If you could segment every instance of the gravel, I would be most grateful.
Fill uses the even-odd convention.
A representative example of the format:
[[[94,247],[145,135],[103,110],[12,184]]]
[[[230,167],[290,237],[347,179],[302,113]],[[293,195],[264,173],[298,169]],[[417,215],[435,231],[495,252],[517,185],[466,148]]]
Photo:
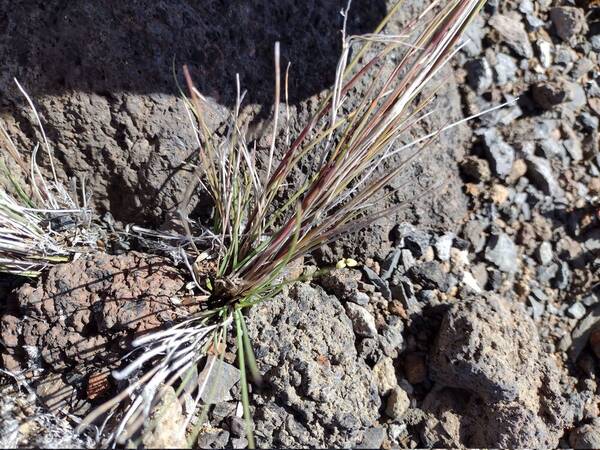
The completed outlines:
[[[585,21],[584,13],[582,9],[574,7],[562,6],[564,7],[557,7],[550,10],[550,17],[558,36],[564,40],[568,40],[575,35],[582,31]]]
[[[480,58],[469,61],[465,66],[466,71],[467,69],[468,81],[472,88],[479,93],[483,93],[491,87],[493,82],[493,73],[489,63],[485,58]]]
[[[495,175],[504,178],[510,174],[515,158],[515,152],[514,148],[507,144],[497,132],[495,129],[488,129],[482,131],[486,151],[491,168]]]
[[[494,264],[501,270],[508,273],[513,273],[518,270],[517,248],[513,241],[505,233],[491,235],[484,257]]]
[[[387,400],[385,412],[388,417],[395,420],[401,419],[406,412],[410,406],[410,400],[405,390],[398,386],[393,389],[389,395]]]
[[[531,155],[527,155],[526,158],[529,176],[536,185],[547,195],[555,196],[561,194],[561,189],[556,179],[552,168],[548,160],[543,158]]]
[[[514,16],[511,16],[496,14],[488,21],[489,25],[495,29],[499,34],[501,39],[514,51],[520,56],[528,59],[533,57],[533,50],[528,38],[525,28],[522,22]]]
[[[352,322],[355,333],[361,336],[368,337],[373,337],[377,335],[377,330],[374,317],[363,307],[350,302],[345,305],[347,315]]]

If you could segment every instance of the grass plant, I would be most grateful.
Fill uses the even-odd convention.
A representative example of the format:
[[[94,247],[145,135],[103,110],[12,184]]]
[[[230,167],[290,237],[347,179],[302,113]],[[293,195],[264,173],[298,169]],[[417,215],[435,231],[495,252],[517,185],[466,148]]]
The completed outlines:
[[[247,379],[260,380],[245,321],[244,310],[278,294],[290,280],[284,276],[290,263],[345,234],[364,228],[377,219],[393,214],[404,205],[382,206],[397,191],[388,187],[414,158],[453,123],[409,144],[399,145],[399,139],[431,113],[427,108],[435,99],[436,90],[424,90],[460,48],[460,37],[483,4],[484,0],[451,0],[444,2],[434,1],[397,35],[383,34],[385,26],[403,4],[398,2],[372,34],[364,36],[347,36],[345,22],[350,6],[343,12],[344,18],[342,54],[337,65],[334,84],[304,128],[292,139],[277,140],[280,98],[282,91],[287,95],[287,70],[282,90],[279,45],[275,46],[275,116],[267,160],[261,164],[256,143],[248,141],[245,122],[240,118],[244,95],[237,77],[237,99],[225,137],[214,135],[204,119],[207,101],[195,87],[188,71],[184,68],[188,96],[189,118],[196,131],[199,162],[194,183],[188,186],[181,209],[181,216],[187,239],[184,257],[205,306],[205,311],[163,330],[138,338],[133,344],[137,350],[126,358],[127,366],[114,374],[115,379],[131,381],[128,388],[98,408],[84,422],[84,426],[103,418],[114,423],[104,445],[140,444],[139,432],[161,397],[162,385],[174,386],[178,396],[191,395],[195,408],[202,403],[201,398],[211,387],[211,376],[217,377],[215,361],[224,356],[228,333],[234,332],[241,378],[241,395],[250,448],[254,446]],[[196,188],[210,193],[214,206],[213,225],[205,241],[193,236],[185,208]],[[294,191],[286,188],[290,175],[309,156],[318,165]],[[205,420],[208,406],[204,405],[199,416],[190,415],[186,421],[192,446]],[[400,161],[381,176],[384,161]],[[204,364],[203,377],[197,374]]]
[[[88,206],[89,198],[83,181],[79,192],[75,178],[68,188],[58,180],[52,152],[37,111],[31,99],[19,83],[15,80],[17,86],[29,104],[42,137],[42,147],[50,165],[51,178],[44,176],[37,163],[39,144],[32,150],[30,165],[25,162],[6,129],[0,124],[0,171],[0,180],[4,180],[4,184],[0,184],[0,272],[23,276],[34,277],[38,276],[44,268],[57,263],[67,262],[83,251],[95,248],[99,235],[98,230],[92,223],[92,212]],[[27,176],[29,183],[26,185],[8,169],[8,160],[16,164]]]

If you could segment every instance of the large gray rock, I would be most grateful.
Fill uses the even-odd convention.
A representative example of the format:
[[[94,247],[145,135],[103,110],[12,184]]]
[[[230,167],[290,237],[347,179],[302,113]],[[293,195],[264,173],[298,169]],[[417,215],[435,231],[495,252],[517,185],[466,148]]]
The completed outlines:
[[[542,351],[536,328],[521,306],[492,295],[483,297],[474,297],[452,307],[444,319],[430,359],[430,375],[444,388],[431,391],[421,406],[429,414],[421,434],[428,446],[448,446],[522,448],[555,447],[563,433],[573,423],[573,412],[567,407],[559,381],[559,371],[553,359]]]
[[[353,325],[336,297],[327,295],[322,289],[305,284],[295,284],[288,295],[281,295],[252,309],[248,322],[250,333],[261,372],[270,392],[257,400],[255,416],[257,444],[262,447],[288,447],[292,446],[343,447],[354,446],[362,441],[364,433],[379,416],[380,399],[375,378],[364,362],[357,357]]]
[[[463,391],[445,388],[437,391],[432,391],[425,399],[422,406],[427,414],[420,433],[426,448],[540,448],[557,446],[557,432],[551,432],[541,417],[531,410],[517,403],[508,403],[488,404],[475,397],[470,397]]]
[[[539,357],[540,347],[536,326],[519,305],[510,303],[499,297],[491,296],[476,298],[459,304],[452,308],[443,321],[432,355],[430,371],[432,378],[445,385],[468,390],[489,401],[511,401],[526,397],[540,386],[540,373],[534,361]]]

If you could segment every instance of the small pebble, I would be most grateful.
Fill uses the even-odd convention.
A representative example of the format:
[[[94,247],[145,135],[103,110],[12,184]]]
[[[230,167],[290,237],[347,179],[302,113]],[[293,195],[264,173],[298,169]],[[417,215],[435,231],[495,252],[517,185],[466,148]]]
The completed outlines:
[[[490,197],[495,204],[501,205],[507,201],[509,195],[509,191],[504,185],[496,183],[491,188]]]
[[[385,430],[381,427],[371,427],[364,432],[363,439],[361,443],[355,448],[359,449],[366,449],[381,448],[385,438]]]
[[[405,423],[395,424],[397,423],[393,423],[389,425],[388,432],[389,437],[394,441],[397,441],[402,435],[406,433],[407,429],[407,427]]]
[[[483,292],[477,281],[470,272],[466,271],[464,272],[463,273],[463,277],[462,281],[465,286],[471,291],[475,293],[479,293]]]
[[[558,195],[562,192],[560,186],[554,174],[553,169],[548,160],[544,158],[528,155],[527,160],[529,178],[547,195]]]
[[[530,296],[528,300],[532,308],[532,317],[534,321],[538,321],[542,316],[544,311],[544,305],[540,302],[539,302],[532,297]]]
[[[411,268],[415,264],[415,260],[411,251],[407,249],[403,249],[401,252],[401,260],[403,267],[407,270]]]
[[[381,396],[387,395],[396,387],[398,383],[392,358],[386,356],[376,363],[372,370],[377,387]]]
[[[491,87],[493,83],[493,75],[492,70],[488,62],[485,58],[480,58],[469,61],[465,66],[467,73],[467,79],[471,87],[478,93],[483,93]]]
[[[536,252],[536,256],[540,264],[544,265],[549,264],[552,260],[553,256],[552,245],[546,241],[541,243]]]
[[[483,138],[488,158],[492,169],[495,174],[500,177],[503,178],[510,174],[515,158],[515,149],[506,143],[494,128],[484,130],[483,134]]]
[[[551,43],[545,40],[538,40],[537,43],[539,58],[540,62],[544,68],[549,68],[552,64],[552,47],[553,47]]]
[[[518,251],[517,247],[509,236],[504,233],[500,233],[491,236],[490,241],[486,249],[485,258],[496,265],[501,271],[509,273],[514,273],[518,268]]]
[[[351,294],[349,295],[348,300],[349,301],[357,304],[361,306],[366,306],[369,302],[370,298],[369,295],[363,292],[356,290]]]
[[[434,245],[438,258],[442,261],[448,261],[450,258],[450,252],[454,238],[454,233],[447,233],[437,239]]]
[[[533,50],[523,23],[514,17],[500,14],[495,14],[488,20],[489,25],[497,31],[503,41],[518,54],[524,58],[528,59],[533,56]]]
[[[401,387],[397,386],[391,392],[387,400],[386,407],[385,411],[387,416],[393,419],[400,419],[406,412],[410,406],[410,400],[406,392]]]
[[[532,96],[537,105],[544,109],[549,110],[568,100],[568,92],[565,84],[560,82],[544,82],[533,86],[532,89]]]
[[[433,248],[430,245],[425,251],[425,252],[423,255],[423,261],[426,262],[430,262],[434,260],[435,258],[435,256]]]
[[[355,333],[364,337],[372,337],[377,335],[377,331],[374,317],[362,306],[349,302],[345,304],[347,316],[351,319]]]
[[[583,10],[579,8],[566,6],[553,8],[550,12],[550,18],[554,26],[557,35],[564,40],[568,40],[575,35],[582,31],[585,19]]]
[[[477,182],[486,181],[490,179],[491,173],[489,165],[487,161],[483,159],[479,158],[475,156],[469,156],[462,162],[461,167],[462,171],[468,176]]]
[[[519,158],[514,161],[511,171],[508,177],[508,181],[512,183],[516,182],[520,178],[526,174],[527,170],[527,165],[524,160]]]
[[[586,308],[585,307],[582,303],[578,302],[570,306],[567,310],[567,314],[571,317],[576,319],[580,319],[584,317],[586,312]]]

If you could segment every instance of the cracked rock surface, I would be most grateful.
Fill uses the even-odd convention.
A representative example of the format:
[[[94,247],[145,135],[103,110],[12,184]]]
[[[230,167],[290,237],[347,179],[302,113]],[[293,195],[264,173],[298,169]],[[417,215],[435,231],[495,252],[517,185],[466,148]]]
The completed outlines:
[[[377,418],[380,402],[377,387],[368,366],[357,357],[353,327],[340,302],[336,297],[328,295],[320,288],[304,284],[298,284],[291,288],[290,296],[281,296],[254,309],[250,317],[250,332],[256,345],[255,350],[265,381],[269,387],[269,391],[256,406],[256,431],[260,446],[326,446],[345,447],[354,446],[362,440],[364,431]]]
[[[3,356],[5,367],[15,370],[42,363],[56,372],[81,365],[106,364],[119,358],[129,342],[135,335],[172,322],[191,309],[174,306],[173,299],[182,294],[185,283],[184,277],[167,259],[133,253],[116,256],[104,254],[84,255],[72,263],[56,266],[47,272],[37,286],[26,284],[14,292],[10,300],[12,310],[0,319],[0,338],[4,346]],[[39,360],[33,359],[36,354]]]

